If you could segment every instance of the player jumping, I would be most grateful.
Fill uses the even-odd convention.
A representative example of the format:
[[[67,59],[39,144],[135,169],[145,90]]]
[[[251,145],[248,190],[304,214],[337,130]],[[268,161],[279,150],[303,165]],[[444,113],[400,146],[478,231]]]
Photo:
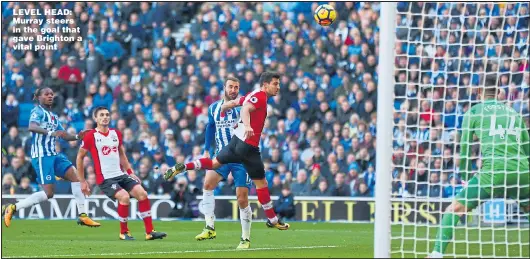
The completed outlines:
[[[43,190],[32,194],[25,199],[15,204],[8,204],[2,207],[2,215],[4,215],[4,223],[6,227],[10,226],[12,218],[16,210],[30,207],[35,204],[51,199],[54,195],[54,186],[57,176],[67,180],[71,182],[72,193],[76,201],[79,213],[78,224],[93,227],[99,227],[100,223],[94,221],[88,217],[85,206],[85,197],[82,192],[80,183],[76,173],[76,169],[68,159],[62,154],[58,154],[56,150],[56,143],[57,137],[70,141],[77,140],[83,137],[84,133],[82,130],[78,135],[71,135],[66,132],[59,121],[59,117],[51,111],[54,98],[54,93],[51,88],[46,87],[37,89],[34,96],[34,100],[38,100],[39,105],[31,111],[28,130],[32,133],[32,144],[31,149],[32,165],[36,172],[37,176],[37,180]]]
[[[222,148],[217,157],[213,159],[207,158],[202,158],[186,164],[178,163],[164,174],[164,178],[167,180],[187,170],[200,169],[207,169],[214,170],[220,168],[223,164],[238,163],[242,163],[248,174],[256,186],[258,199],[263,208],[268,220],[266,225],[271,228],[276,228],[280,230],[288,230],[289,224],[281,222],[277,217],[274,211],[265,175],[264,166],[260,156],[259,143],[267,114],[267,101],[268,97],[277,95],[280,87],[280,75],[272,72],[264,72],[260,78],[261,89],[253,91],[245,96],[223,104],[221,112],[243,105],[241,112],[241,118],[234,132],[234,136],[230,141],[228,145]]]
[[[237,249],[246,249],[250,247],[250,231],[252,219],[252,212],[251,208],[248,204],[248,192],[251,185],[250,179],[247,174],[244,167],[240,164],[231,163],[223,165],[214,171],[209,169],[206,174],[203,190],[203,199],[201,204],[206,222],[206,226],[200,234],[195,237],[198,240],[212,239],[216,237],[214,225],[215,217],[215,200],[213,191],[222,179],[226,179],[231,172],[234,179],[238,203],[240,210],[242,230],[242,235],[240,243]],[[204,157],[210,158],[209,152],[211,139],[215,137],[217,154],[224,147],[228,145],[233,135],[234,127],[238,122],[240,118],[240,109],[236,108],[222,112],[221,108],[223,104],[237,98],[239,91],[239,81],[237,78],[229,77],[225,80],[224,89],[225,93],[223,99],[210,105],[208,113],[209,117],[209,121],[206,130],[206,136]]]
[[[110,118],[110,113],[108,109],[104,107],[99,107],[94,110],[93,116],[97,126],[94,130],[87,131],[85,135],[77,156],[78,175],[81,180],[81,189],[86,196],[90,195],[90,190],[88,184],[85,179],[83,160],[89,151],[94,161],[96,176],[96,182],[107,196],[113,200],[118,200],[118,207],[117,211],[119,216],[121,230],[119,237],[122,240],[134,240],[129,231],[127,224],[127,220],[129,212],[130,195],[138,200],[138,204],[140,215],[144,222],[146,233],[146,240],[162,239],[167,236],[164,232],[156,232],[153,227],[150,208],[150,203],[146,192],[140,184],[140,180],[134,173],[126,156],[125,150],[122,144],[122,135],[120,131],[109,128]],[[122,172],[122,167],[127,173]]]
[[[480,142],[481,149],[482,167],[479,173],[472,177],[465,188],[456,195],[455,199],[443,215],[440,228],[438,232],[433,251],[428,257],[433,258],[442,258],[446,248],[453,236],[453,230],[462,215],[475,208],[481,203],[492,198],[508,198],[520,201],[520,206],[526,211],[530,211],[529,198],[530,194],[529,181],[529,159],[530,151],[529,134],[526,130],[522,116],[510,107],[495,100],[497,89],[493,86],[496,81],[487,79],[488,88],[482,89],[484,102],[476,105],[464,114],[463,129],[460,144],[460,171],[463,179],[467,179],[471,170],[471,163],[470,159],[471,151],[470,145],[473,139],[473,133],[477,136]]]

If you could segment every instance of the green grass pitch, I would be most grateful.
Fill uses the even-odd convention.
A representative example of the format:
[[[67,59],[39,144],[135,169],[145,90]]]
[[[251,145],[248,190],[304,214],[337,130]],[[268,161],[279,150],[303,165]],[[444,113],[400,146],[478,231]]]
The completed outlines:
[[[282,231],[266,228],[264,222],[253,222],[251,234],[251,249],[247,251],[236,251],[241,231],[239,222],[216,222],[217,240],[195,241],[194,237],[203,229],[204,222],[178,221],[154,221],[156,230],[168,233],[168,237],[162,240],[144,241],[143,223],[139,221],[129,221],[129,228],[137,241],[118,241],[119,224],[117,220],[104,220],[100,228],[90,228],[78,226],[74,220],[18,220],[14,219],[10,228],[2,227],[2,258],[20,257],[31,258],[106,257],[150,257],[163,258],[196,257],[205,258],[209,257],[238,258],[332,258],[373,257],[373,245],[374,239],[373,224],[314,223],[308,222],[292,222],[290,231]],[[527,228],[522,231],[515,229],[506,230],[500,229],[493,231],[489,229],[480,231],[482,246],[478,243],[479,231],[475,229],[470,231],[458,230],[456,234],[457,245],[455,249],[460,258],[466,255],[477,256],[506,256],[506,251],[511,256],[529,256],[529,233]],[[399,239],[392,240],[392,250],[417,251],[418,254],[404,253],[393,253],[392,257],[424,257],[427,251],[427,242],[418,239],[427,238],[427,231],[431,239],[435,237],[436,227],[404,227],[393,226],[394,237],[402,233],[405,240],[402,247]],[[506,235],[508,235],[508,241],[518,243],[506,246]],[[492,237],[500,244],[492,245]],[[454,247],[450,244],[448,252],[452,253]],[[467,238],[471,243],[463,242]],[[417,236],[416,240],[408,239]]]

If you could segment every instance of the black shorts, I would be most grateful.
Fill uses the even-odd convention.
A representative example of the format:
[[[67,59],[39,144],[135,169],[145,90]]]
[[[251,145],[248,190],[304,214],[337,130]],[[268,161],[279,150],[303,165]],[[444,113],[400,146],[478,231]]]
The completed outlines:
[[[119,191],[122,189],[126,190],[129,193],[136,185],[140,184],[130,176],[123,174],[125,175],[118,176],[113,178],[105,179],[99,186],[103,193],[113,200],[115,200],[115,199],[114,195]]]
[[[236,163],[243,164],[250,178],[254,180],[257,180],[265,178],[265,174],[263,162],[262,162],[259,148],[246,143],[235,136],[233,136],[228,145],[223,148],[218,154],[216,158],[222,164]]]

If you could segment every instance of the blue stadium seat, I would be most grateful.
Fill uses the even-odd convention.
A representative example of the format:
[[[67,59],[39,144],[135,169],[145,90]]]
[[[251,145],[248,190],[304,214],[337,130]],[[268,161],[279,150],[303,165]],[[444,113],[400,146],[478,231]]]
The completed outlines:
[[[33,103],[21,103],[19,106],[19,112],[18,125],[23,128],[28,127],[29,123],[30,114],[31,110],[35,107]]]
[[[85,124],[84,121],[79,121],[81,122],[76,122],[72,123],[71,127],[72,125],[75,129],[77,133],[78,132],[84,129]]]

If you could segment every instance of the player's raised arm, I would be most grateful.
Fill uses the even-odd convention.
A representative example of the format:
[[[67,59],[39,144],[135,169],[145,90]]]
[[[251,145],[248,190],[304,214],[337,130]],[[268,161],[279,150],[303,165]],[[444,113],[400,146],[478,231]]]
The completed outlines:
[[[79,134],[75,134],[75,135],[67,133],[63,126],[59,122],[58,129],[60,129],[56,132],[58,137],[60,137],[65,140],[70,141],[83,139],[85,132],[86,131],[80,131]]]
[[[231,101],[225,102],[221,107],[221,112],[224,112],[228,110],[242,105],[242,101],[244,100],[244,97],[239,97]]]
[[[30,118],[30,122],[28,128],[29,131],[34,133],[46,135],[55,136],[62,138],[68,141],[77,140],[81,139],[84,135],[84,133],[82,130],[79,134],[75,135],[70,134],[66,132],[60,123],[59,123],[57,131],[49,131],[41,127],[39,122],[41,114],[40,115],[39,111],[34,111],[31,116]]]
[[[468,180],[468,175],[472,169],[472,163],[470,157],[471,153],[471,149],[469,145],[471,143],[473,135],[473,131],[472,126],[473,124],[470,109],[464,116],[462,126],[462,131],[460,141],[460,163],[459,167],[461,174],[462,180]]]

